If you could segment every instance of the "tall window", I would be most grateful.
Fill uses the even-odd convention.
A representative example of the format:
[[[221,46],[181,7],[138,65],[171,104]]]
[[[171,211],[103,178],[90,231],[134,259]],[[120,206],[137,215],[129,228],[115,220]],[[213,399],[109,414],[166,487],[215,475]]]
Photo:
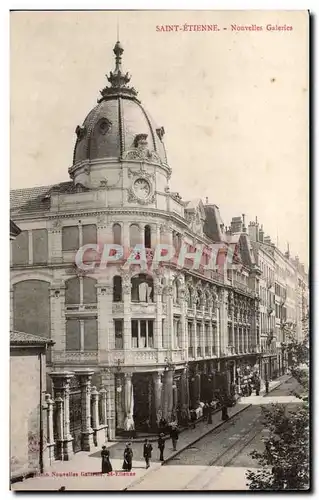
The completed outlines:
[[[144,244],[145,248],[151,248],[151,227],[148,225],[146,225],[144,229]]]
[[[115,320],[114,321],[115,341],[115,348],[118,349],[123,349],[123,319],[117,319]]]
[[[122,232],[121,225],[117,223],[113,225],[113,243],[119,245],[123,244],[122,243]]]
[[[140,230],[138,225],[134,224],[133,223],[130,227],[130,245],[132,248],[141,243],[140,238]]]
[[[29,260],[29,240],[28,231],[22,231],[16,238],[12,243],[12,264],[15,265],[24,264],[28,264]]]
[[[66,324],[66,351],[96,351],[98,348],[98,335],[97,318],[68,318]]]
[[[71,351],[96,351],[98,347],[98,334],[97,319],[95,315],[89,317],[85,309],[90,310],[96,308],[97,301],[96,280],[89,277],[75,277],[70,279],[66,282],[65,299],[66,308],[68,314],[68,310],[76,311],[76,317],[67,317],[66,324],[66,350]]]
[[[154,320],[142,320],[132,319],[131,324],[132,348],[154,348],[153,328]]]
[[[116,302],[121,302],[122,300],[122,278],[119,276],[114,276],[113,279],[113,301]]]
[[[77,226],[66,226],[62,228],[62,251],[71,251],[78,250],[79,248],[79,227]]]

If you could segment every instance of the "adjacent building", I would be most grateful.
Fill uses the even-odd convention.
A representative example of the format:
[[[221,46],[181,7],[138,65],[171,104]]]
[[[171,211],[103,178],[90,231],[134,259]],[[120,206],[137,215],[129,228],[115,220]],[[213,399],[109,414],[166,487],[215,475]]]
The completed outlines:
[[[53,450],[50,455],[50,444],[47,440],[47,407],[44,396],[46,387],[46,356],[47,350],[54,342],[49,339],[36,335],[19,331],[10,331],[10,442],[10,472],[11,480],[16,480],[31,474],[42,472],[45,466],[54,455]],[[10,241],[14,240],[21,234],[21,230],[14,222],[10,220]]]

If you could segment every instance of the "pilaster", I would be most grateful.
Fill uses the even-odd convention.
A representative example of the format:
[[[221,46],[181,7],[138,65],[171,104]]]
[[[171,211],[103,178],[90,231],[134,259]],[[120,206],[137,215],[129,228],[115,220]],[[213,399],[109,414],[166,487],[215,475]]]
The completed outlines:
[[[50,291],[50,301],[51,323],[51,337],[55,342],[54,346],[52,347],[53,351],[65,351],[66,345],[66,332],[65,309],[65,285],[61,283],[51,284]]]

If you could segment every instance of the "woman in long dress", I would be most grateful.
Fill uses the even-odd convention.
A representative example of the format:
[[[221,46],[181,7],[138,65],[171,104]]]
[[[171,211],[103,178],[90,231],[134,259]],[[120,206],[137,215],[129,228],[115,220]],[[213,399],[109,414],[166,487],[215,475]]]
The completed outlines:
[[[112,470],[112,466],[110,460],[110,455],[109,450],[105,447],[107,446],[102,446],[101,456],[102,458],[102,474],[111,472]]]
[[[127,444],[124,451],[124,459],[122,469],[126,471],[131,471],[132,467],[132,463],[133,453],[131,446],[131,443],[127,443]]]

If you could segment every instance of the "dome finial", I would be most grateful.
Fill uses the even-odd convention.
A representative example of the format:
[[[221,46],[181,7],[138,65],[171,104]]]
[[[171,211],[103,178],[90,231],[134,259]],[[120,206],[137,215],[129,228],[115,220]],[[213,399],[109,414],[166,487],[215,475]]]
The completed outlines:
[[[110,72],[110,74],[107,78],[111,85],[111,87],[105,87],[101,92],[102,98],[98,102],[102,101],[105,98],[115,94],[123,94],[127,95],[136,96],[138,92],[132,87],[128,87],[128,82],[129,84],[131,78],[128,72],[124,73],[122,69],[122,55],[124,50],[119,40],[115,44],[113,51],[115,55],[115,68],[113,72]]]

